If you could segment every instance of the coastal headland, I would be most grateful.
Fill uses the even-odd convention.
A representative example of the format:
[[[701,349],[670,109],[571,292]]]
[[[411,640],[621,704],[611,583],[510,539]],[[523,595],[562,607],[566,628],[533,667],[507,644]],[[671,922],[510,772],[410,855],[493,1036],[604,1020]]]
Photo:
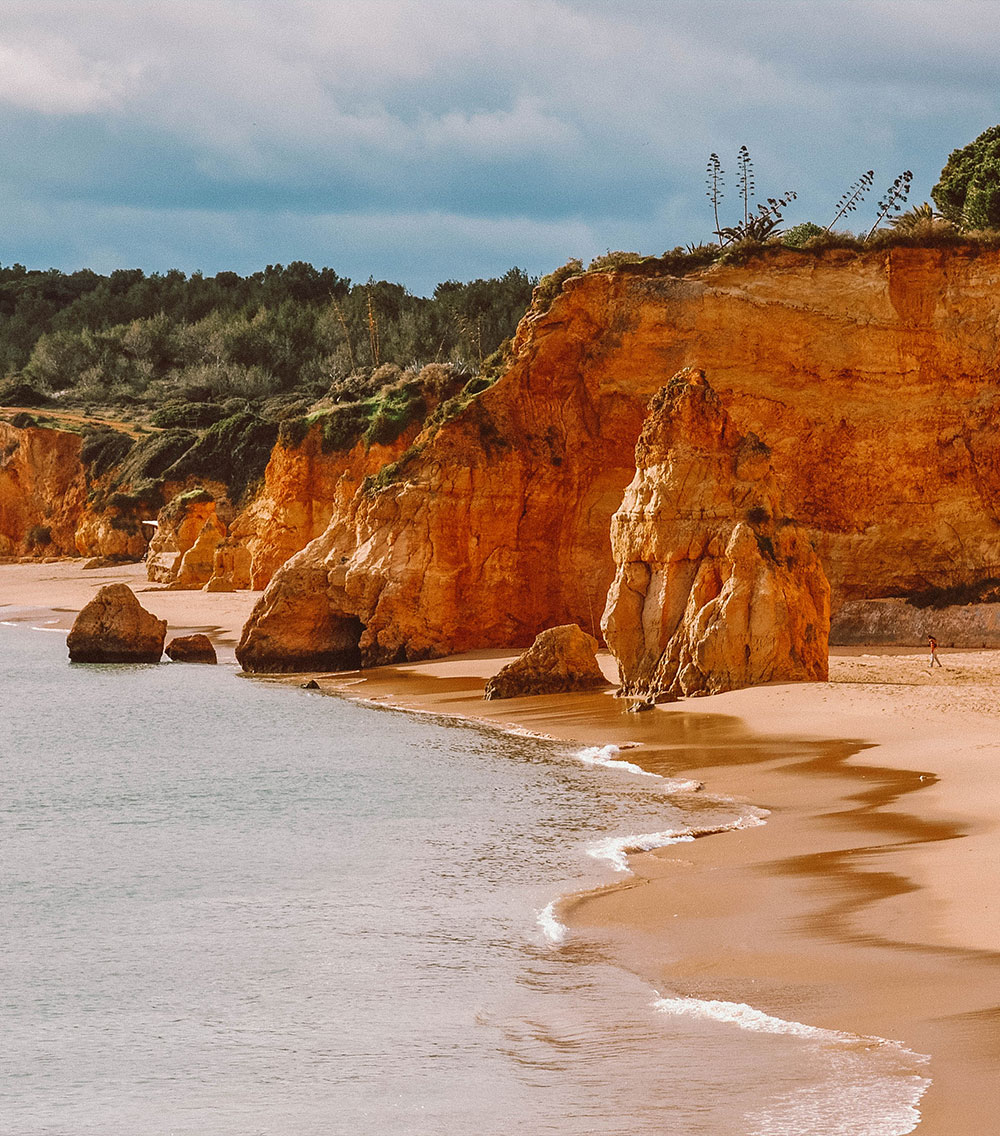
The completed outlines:
[[[644,714],[627,713],[627,703],[604,691],[484,702],[484,684],[514,653],[494,650],[354,672],[289,676],[272,680],[293,683],[315,679],[322,691],[419,712],[456,716],[588,745],[628,747],[627,759],[649,771],[700,780],[708,791],[768,810],[766,824],[629,856],[630,875],[619,885],[564,899],[556,913],[572,934],[600,941],[623,963],[662,993],[745,1004],[778,1018],[897,1042],[930,1058],[918,1132],[934,1136],[989,1130],[1000,1102],[996,1076],[996,1007],[1000,1002],[1000,906],[995,899],[994,867],[1000,854],[1000,792],[995,774],[996,689],[1000,679],[1000,654],[987,651],[943,651],[944,668],[930,672],[925,655],[909,649],[833,649],[829,682],[762,686],[664,705]],[[99,586],[117,581],[133,584],[144,605],[170,623],[170,631],[204,629],[223,650],[230,649],[254,599],[251,593],[193,593],[141,587],[135,566],[83,571],[80,562],[0,565],[0,618],[63,629]],[[613,659],[600,656],[610,680],[616,677]]]
[[[947,247],[765,249],[706,265],[668,256],[546,277],[498,363],[473,376],[433,363],[414,373],[376,368],[357,392],[348,387],[260,413],[205,400],[212,426],[197,426],[186,403],[132,434],[88,420],[80,436],[22,411],[0,425],[0,617],[62,631],[102,585],[125,582],[171,633],[204,632],[248,673],[411,711],[454,716],[628,754],[643,770],[703,783],[707,793],[766,812],[766,823],[632,852],[621,883],[563,899],[554,912],[572,935],[596,941],[664,996],[747,1006],[776,1020],[842,1032],[874,1050],[887,1039],[928,1058],[919,1132],[939,1136],[992,1131],[1000,1105],[996,1068],[1000,989],[1000,906],[994,901],[1000,808],[995,772],[999,655],[995,654],[1000,572],[1000,450],[995,372],[997,249],[958,241]],[[483,701],[485,682],[543,629],[574,623],[606,644],[607,691]],[[932,671],[916,646],[935,631],[945,665]],[[610,688],[621,682],[650,712],[633,715]],[[827,647],[831,625],[855,647]]]

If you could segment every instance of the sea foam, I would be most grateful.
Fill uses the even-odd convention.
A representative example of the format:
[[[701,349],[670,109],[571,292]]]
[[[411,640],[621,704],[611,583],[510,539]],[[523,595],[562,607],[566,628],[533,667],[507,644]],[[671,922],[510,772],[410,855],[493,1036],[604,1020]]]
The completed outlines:
[[[690,842],[700,837],[759,826],[765,823],[764,818],[769,814],[764,810],[756,808],[753,812],[742,814],[730,822],[703,828],[675,829],[643,834],[636,834],[606,838],[595,843],[588,848],[588,854],[594,858],[607,861],[615,870],[623,873],[630,871],[627,860],[630,854],[649,851],[674,844]]]
[[[612,743],[601,747],[587,747],[576,755],[578,760],[587,765],[603,767],[655,779],[663,783],[663,788],[670,793],[680,793],[697,792],[703,788],[702,782],[691,779],[671,779],[646,770],[629,761],[619,758],[620,748]]]
[[[919,1103],[931,1082],[917,1071],[930,1059],[893,1040],[816,1027],[772,1016],[743,1003],[678,997],[662,997],[651,1003],[654,1009],[667,1014],[732,1025],[749,1032],[790,1036],[818,1045],[829,1067],[826,1082],[781,1094],[745,1118],[747,1136],[905,1136],[916,1128],[920,1120]]]
[[[538,914],[537,921],[547,942],[553,945],[564,943],[568,933],[567,928],[558,920],[555,911],[558,900],[553,900]]]

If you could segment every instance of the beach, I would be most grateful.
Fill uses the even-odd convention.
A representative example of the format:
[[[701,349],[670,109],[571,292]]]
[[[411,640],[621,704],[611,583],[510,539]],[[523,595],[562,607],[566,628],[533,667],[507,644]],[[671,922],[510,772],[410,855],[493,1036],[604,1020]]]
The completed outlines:
[[[278,681],[298,684],[315,677],[321,690],[403,709],[456,716],[596,747],[615,746],[631,762],[651,772],[700,781],[708,791],[767,811],[766,823],[632,854],[622,882],[563,899],[555,914],[571,935],[601,942],[628,969],[662,993],[668,1011],[683,1013],[693,1004],[717,1006],[720,1018],[744,1006],[774,1019],[864,1038],[889,1039],[928,1057],[918,1132],[935,1136],[990,1131],[1000,1100],[995,1068],[1000,998],[1000,910],[994,898],[994,867],[1000,855],[995,759],[1000,653],[943,650],[943,670],[929,671],[924,653],[863,650],[833,652],[828,683],[762,687],[666,705],[635,715],[608,691],[483,702],[484,682],[517,652],[486,652],[339,675],[284,676]],[[146,583],[143,565],[83,571],[80,562],[0,565],[0,618],[59,628],[106,582],[129,582],[145,607],[169,621],[168,635],[202,629],[229,652],[256,597],[253,593],[172,592]],[[615,677],[613,659],[601,657],[610,681]]]

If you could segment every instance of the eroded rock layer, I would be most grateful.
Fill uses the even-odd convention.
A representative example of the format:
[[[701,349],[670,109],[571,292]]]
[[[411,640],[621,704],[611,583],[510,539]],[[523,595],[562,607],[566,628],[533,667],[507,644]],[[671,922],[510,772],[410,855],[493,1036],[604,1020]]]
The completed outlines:
[[[241,655],[249,669],[286,668],[326,650],[322,625],[343,631],[347,619],[363,626],[358,647],[366,664],[481,647],[528,643],[547,625],[575,622],[593,633],[613,572],[608,526],[634,473],[633,453],[650,396],[683,366],[703,366],[739,432],[766,438],[789,515],[796,517],[817,549],[831,585],[834,609],[847,599],[896,594],[1000,573],[1000,439],[998,407],[996,294],[1000,284],[1000,254],[986,249],[898,249],[869,253],[778,253],[741,266],[721,266],[687,278],[619,271],[572,278],[547,312],[521,322],[513,368],[455,418],[421,437],[390,483],[334,509],[327,531],[278,572],[247,626]],[[297,605],[304,575],[322,593],[307,602],[326,613],[321,625],[281,615]]]
[[[636,474],[611,525],[611,544],[617,567],[602,623],[606,641],[618,660],[623,693],[653,697],[714,693],[771,681],[824,680],[827,676],[829,587],[817,556],[802,528],[786,515],[767,446],[753,434],[739,433],[701,371],[683,371],[655,396],[636,449]]]
[[[20,428],[0,421],[0,556],[45,555],[75,555],[77,551],[75,535],[86,497],[86,480],[81,458],[81,439],[79,435],[62,431],[32,427]]]
[[[225,539],[227,531],[226,520],[232,518],[228,502],[217,500],[206,490],[196,489],[176,496],[159,512],[157,529],[150,543],[147,559],[147,575],[151,581],[168,584],[171,588],[190,589],[203,587],[212,577],[216,550]]]
[[[243,588],[264,589],[278,569],[303,547],[324,533],[333,514],[347,508],[365,477],[377,472],[387,463],[397,459],[413,439],[416,430],[407,430],[396,442],[384,445],[359,441],[348,451],[324,452],[320,427],[313,427],[298,446],[286,446],[279,441],[271,454],[261,492],[234,518],[223,541],[218,545],[207,590],[226,591]]]

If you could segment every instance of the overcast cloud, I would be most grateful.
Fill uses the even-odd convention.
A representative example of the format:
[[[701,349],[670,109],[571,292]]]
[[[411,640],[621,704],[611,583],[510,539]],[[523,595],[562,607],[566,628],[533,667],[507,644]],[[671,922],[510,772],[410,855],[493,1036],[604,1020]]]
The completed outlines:
[[[359,280],[374,274],[426,292],[439,280],[499,274],[515,263],[535,274],[618,247],[650,253],[709,238],[712,222],[703,182],[708,154],[716,150],[728,172],[743,142],[753,155],[761,198],[794,188],[800,195],[786,220],[830,221],[837,197],[863,170],[875,168],[880,189],[906,167],[915,171],[912,202],[926,199],[949,152],[1000,120],[1000,4],[981,0],[492,0],[219,0],[4,0],[0,31],[0,118],[7,143],[0,179],[5,221],[0,262],[61,267],[254,271],[268,263],[305,259]],[[731,176],[723,216],[736,214],[735,178]],[[851,219],[859,229],[875,219],[871,209]]]

